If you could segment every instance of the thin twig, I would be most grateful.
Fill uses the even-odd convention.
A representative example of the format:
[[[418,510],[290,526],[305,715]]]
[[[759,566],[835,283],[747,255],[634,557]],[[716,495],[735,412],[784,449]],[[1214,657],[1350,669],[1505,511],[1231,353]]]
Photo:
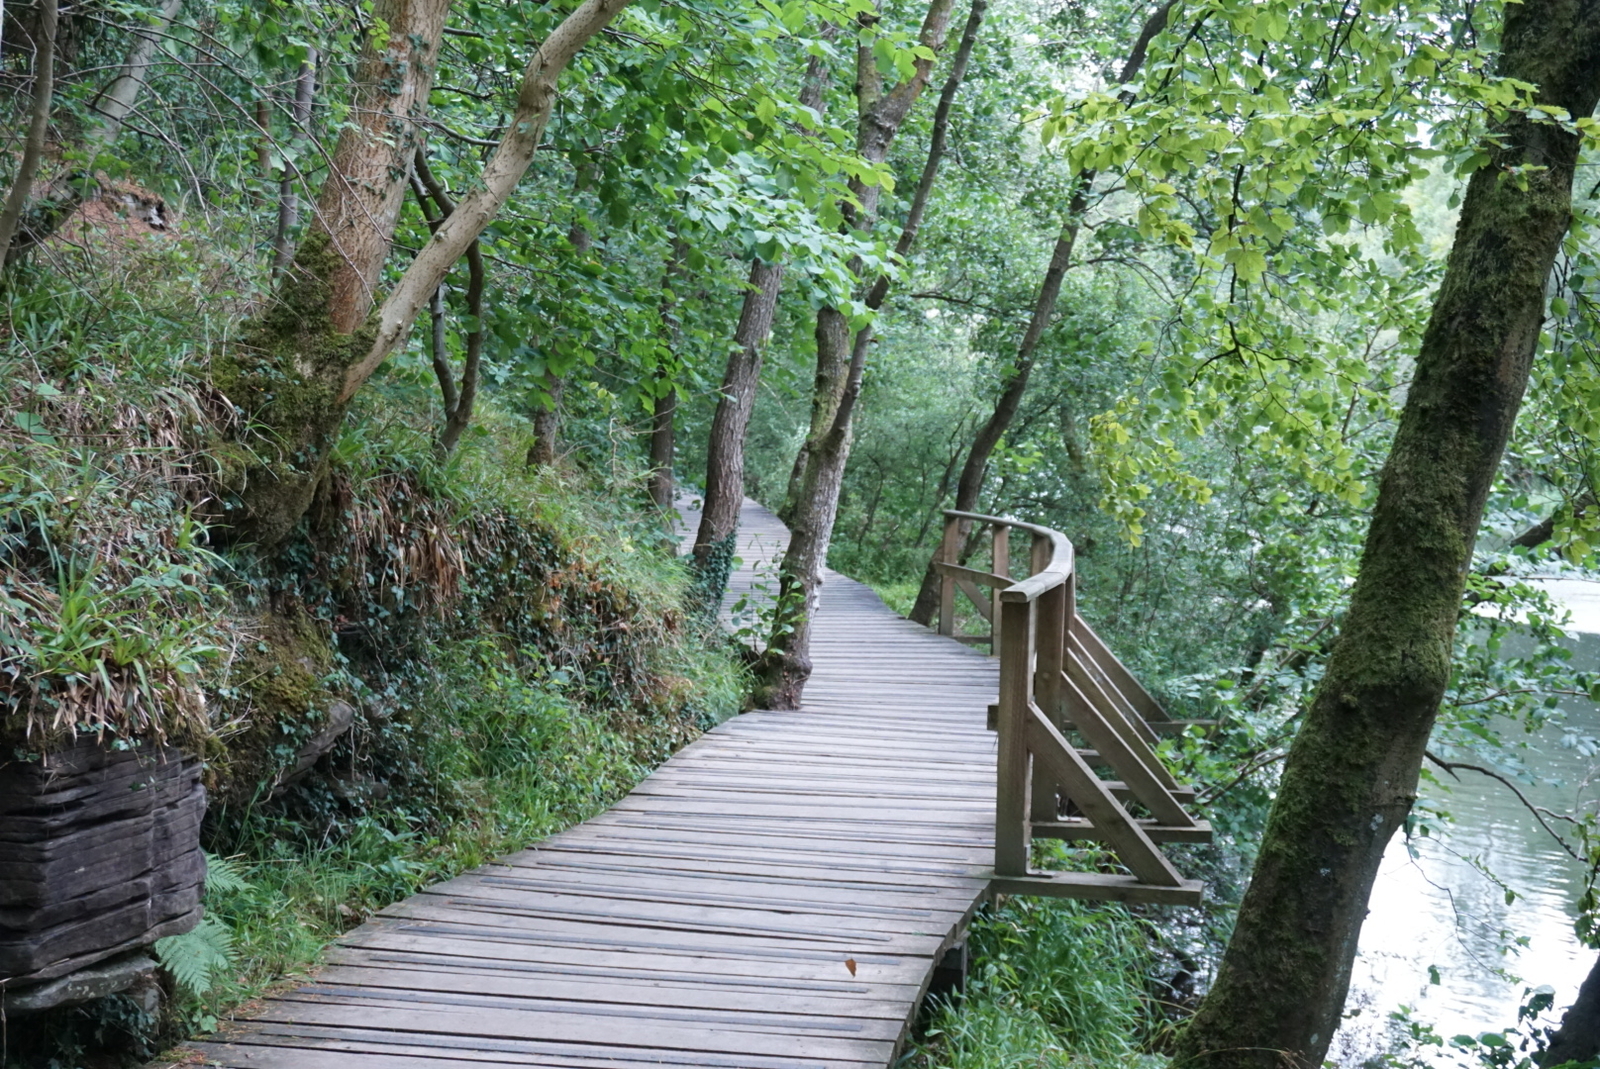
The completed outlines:
[[[1579,862],[1585,861],[1563,838],[1552,829],[1545,819],[1547,813],[1554,818],[1558,816],[1532,803],[1510,779],[1495,771],[1481,766],[1467,763],[1445,761],[1429,751],[1425,751],[1426,758],[1446,771],[1459,781],[1457,770],[1473,771],[1489,777],[1499,782],[1510,790],[1535,818],[1543,829],[1558,843],[1567,854]]]

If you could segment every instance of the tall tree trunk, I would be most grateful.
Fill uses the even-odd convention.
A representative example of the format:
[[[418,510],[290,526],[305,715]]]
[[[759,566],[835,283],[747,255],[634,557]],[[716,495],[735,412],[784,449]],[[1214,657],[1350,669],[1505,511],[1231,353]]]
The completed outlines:
[[[650,466],[647,484],[649,496],[657,509],[664,513],[672,509],[675,495],[675,421],[678,398],[676,379],[682,364],[683,340],[680,283],[686,283],[684,266],[689,250],[688,243],[675,232],[663,273],[660,316],[672,357],[672,364],[657,366],[657,392],[653,403],[650,444]]]
[[[1544,315],[1546,281],[1569,222],[1578,137],[1515,112],[1483,142],[1491,161],[1470,179],[1450,255],[1379,490],[1348,612],[1304,724],[1292,744],[1252,879],[1215,985],[1177,1041],[1175,1065],[1209,1069],[1319,1067],[1339,1022],[1368,898],[1385,846],[1412,808],[1423,752],[1450,674],[1452,644],[1467,571],[1485,503],[1524,392]],[[1578,0],[1531,0],[1507,7],[1499,74],[1538,85],[1538,102],[1587,117],[1600,97],[1600,5]]]
[[[959,511],[976,511],[992,454],[1015,420],[1028,386],[1038,345],[1055,312],[1065,274],[1070,264],[1096,175],[1092,169],[1078,176],[1068,208],[1068,218],[1052,252],[1029,322],[989,417],[974,436],[959,477],[954,508]],[[1144,63],[1151,40],[1165,28],[1174,2],[1167,0],[1147,17],[1118,76],[1117,83],[1126,86],[1136,76]],[[927,566],[909,619],[929,627],[939,603],[940,578],[934,566],[937,550]]]
[[[745,440],[756,397],[764,347],[770,336],[784,273],[783,263],[767,263],[753,257],[708,441],[706,479],[701,519],[692,550],[698,596],[703,606],[712,609],[721,604],[731,570],[740,510],[744,496]],[[830,71],[818,56],[809,59],[798,102],[819,115],[824,113],[824,94]],[[821,36],[830,43],[838,32],[834,23],[825,24]]]
[[[34,57],[31,117],[22,155],[14,181],[0,213],[0,248],[8,252],[0,263],[0,269],[12,260],[10,253],[24,207],[27,203],[41,162],[53,104],[58,7],[57,0],[42,0],[33,34]]]
[[[816,316],[817,371],[814,383],[811,432],[796,461],[802,475],[783,511],[792,534],[780,569],[778,602],[772,632],[757,669],[756,705],[773,709],[798,708],[812,667],[809,654],[811,622],[815,616],[851,440],[853,413],[873,335],[869,325],[851,338],[849,321],[841,309],[823,306]],[[863,45],[857,52],[858,153],[871,163],[882,163],[907,115],[927,85],[934,62],[919,58],[913,76],[884,93],[873,48]],[[953,0],[932,0],[920,30],[918,42],[935,54],[944,48]],[[907,224],[918,227],[943,150],[943,132],[936,132],[919,183],[920,203],[914,202]],[[951,100],[964,72],[983,14],[980,0],[974,0],[975,8],[952,71]],[[861,208],[847,220],[857,229],[868,230],[874,225],[879,189],[851,183]],[[888,290],[875,282],[867,294],[881,303]],[[859,275],[862,266],[858,260],[850,268]],[[949,107],[941,113],[947,128]]]
[[[957,482],[954,509],[974,512],[979,501],[992,454],[1014,421],[1028,387],[1038,345],[1053,316],[1067,269],[1069,268],[1087,200],[1088,183],[1093,182],[1093,174],[1081,176],[1068,210],[1071,214],[1054,247],[1029,322],[992,411],[973,438]],[[931,558],[909,618],[923,625],[929,625],[938,607],[940,586],[939,577]]]
[[[417,138],[415,123],[428,98],[449,0],[378,0],[373,13],[389,30],[383,51],[370,40],[358,61],[352,123],[342,132],[318,206],[318,217],[299,248],[274,304],[253,326],[243,350],[222,355],[213,364],[213,380],[244,412],[253,440],[223,460],[223,483],[229,492],[224,516],[231,537],[270,545],[284,538],[307,508],[351,399],[409,334],[417,316],[448,273],[511,196],[532,159],[549,120],[560,75],[583,44],[605,27],[629,0],[583,0],[535,51],[525,71],[506,133],[468,193],[432,235],[379,307],[373,309],[375,283],[389,249]]]
[[[308,138],[316,82],[317,54],[315,49],[308,49],[308,55],[299,68],[296,80],[296,90],[291,112],[293,131],[291,138],[290,162],[286,163],[279,190],[279,210],[274,239],[273,277],[277,278],[290,263],[293,231],[299,225],[300,203],[297,184],[300,179],[297,160]]]
[[[744,495],[745,439],[756,397],[764,347],[770,335],[784,272],[784,265],[753,259],[708,441],[703,510],[692,551],[699,598],[708,606],[720,605],[731,568],[740,510]]]

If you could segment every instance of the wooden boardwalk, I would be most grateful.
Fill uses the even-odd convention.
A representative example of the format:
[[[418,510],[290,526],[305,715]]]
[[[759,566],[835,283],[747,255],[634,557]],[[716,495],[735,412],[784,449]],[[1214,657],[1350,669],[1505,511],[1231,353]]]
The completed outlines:
[[[990,884],[994,854],[996,742],[984,719],[999,684],[996,661],[894,615],[867,587],[829,572],[814,641],[815,669],[802,711],[743,713],[674,756],[608,812],[497,863],[424,890],[339,939],[313,982],[269,1001],[209,1043],[194,1044],[212,1065],[266,1069],[478,1069],[500,1065],[613,1069],[665,1066],[735,1069],[860,1069],[890,1065],[900,1048],[937,962],[958,939]],[[754,566],[780,553],[787,537],[770,512],[746,503],[735,592],[760,584]]]

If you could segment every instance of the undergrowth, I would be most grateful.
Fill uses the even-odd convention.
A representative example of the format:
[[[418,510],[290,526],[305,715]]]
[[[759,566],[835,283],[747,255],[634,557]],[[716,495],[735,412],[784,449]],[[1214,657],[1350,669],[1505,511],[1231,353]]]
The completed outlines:
[[[109,1043],[126,1058],[214,1026],[237,1004],[304,970],[331,940],[391,902],[595,814],[699,732],[739,710],[745,689],[744,669],[691,603],[687,570],[662,548],[662,530],[643,492],[643,471],[605,460],[530,471],[523,419],[485,401],[462,445],[446,460],[432,449],[433,398],[402,371],[377,382],[350,417],[311,512],[286,543],[269,554],[215,539],[230,458],[218,429],[232,414],[207,381],[204,362],[250,309],[247,298],[220,299],[228,272],[178,242],[122,251],[138,270],[34,268],[5,294],[0,312],[0,377],[9,393],[0,444],[0,719],[7,753],[54,748],[86,735],[125,742],[165,738],[205,755],[211,804],[202,841],[231,877],[207,884],[207,920],[186,942],[167,946],[169,1009],[166,1022],[148,1021],[116,998],[36,1020],[63,1040],[53,1057],[64,1067],[85,1063]]]
[[[898,1069],[1156,1069],[1166,1060],[1141,1051],[1157,1024],[1147,980],[1155,965],[1147,923],[1116,904],[1012,898],[976,918],[969,934],[973,963],[964,991],[935,1003]]]

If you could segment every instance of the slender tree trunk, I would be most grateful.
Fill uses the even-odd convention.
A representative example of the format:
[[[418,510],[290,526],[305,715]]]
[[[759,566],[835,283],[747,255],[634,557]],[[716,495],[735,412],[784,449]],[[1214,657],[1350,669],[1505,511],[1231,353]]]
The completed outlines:
[[[652,416],[652,430],[650,442],[650,473],[648,481],[649,494],[654,505],[663,512],[672,508],[674,495],[675,417],[677,402],[677,392],[674,386],[655,399]]]
[[[223,460],[222,482],[227,490],[225,521],[231,537],[271,545],[282,539],[305,513],[351,399],[405,337],[443,279],[511,196],[532,159],[549,120],[560,75],[583,44],[605,27],[629,0],[583,0],[535,51],[525,70],[507,132],[467,194],[434,233],[381,304],[373,310],[375,283],[387,255],[417,140],[416,121],[428,98],[449,0],[378,0],[373,14],[389,28],[382,51],[370,39],[358,60],[352,121],[341,134],[312,228],[301,244],[272,308],[252,327],[245,350],[226,354],[213,362],[213,381],[245,413],[253,441]]]
[[[990,416],[979,429],[969,449],[958,482],[954,508],[959,511],[976,511],[992,454],[1013,423],[1028,386],[1038,344],[1053,317],[1064,278],[1070,263],[1096,175],[1092,170],[1078,176],[1068,208],[1068,218],[1054,248],[1028,324]],[[1116,81],[1123,86],[1130,82],[1142,68],[1151,40],[1165,28],[1173,3],[1169,0],[1156,9],[1144,22]],[[940,581],[934,565],[937,550],[927,566],[909,619],[929,627],[938,608]]]
[[[1577,998],[1564,1014],[1559,1028],[1551,1037],[1549,1045],[1539,1059],[1540,1066],[1555,1067],[1570,1062],[1590,1062],[1600,1055],[1600,959],[1597,960],[1580,988]]]
[[[34,32],[34,56],[31,119],[16,177],[0,212],[0,249],[7,250],[1,268],[12,260],[11,252],[13,239],[17,233],[23,210],[29,199],[42,158],[52,110],[55,72],[55,51],[58,23],[58,0],[41,0]]]
[[[475,237],[466,252],[469,279],[465,297],[467,313],[475,326],[466,336],[466,349],[461,381],[457,385],[445,342],[446,332],[445,284],[441,283],[431,298],[432,334],[432,363],[440,389],[445,417],[435,444],[436,453],[443,458],[451,453],[470,422],[476,396],[484,337],[483,304],[486,275],[479,241]],[[454,202],[442,183],[433,175],[424,151],[419,147],[414,156],[413,189],[430,231],[435,232],[455,209]],[[435,205],[438,215],[431,215],[428,209],[429,199]]]
[[[1411,810],[1426,743],[1449,677],[1454,632],[1482,512],[1524,392],[1544,315],[1546,281],[1571,218],[1571,189],[1580,141],[1562,129],[1513,113],[1483,145],[1491,160],[1470,179],[1450,256],[1379,490],[1359,572],[1342,631],[1284,770],[1252,879],[1215,985],[1177,1041],[1175,1065],[1199,1069],[1311,1069],[1320,1066],[1340,1018],[1370,890],[1387,843]],[[1574,117],[1591,115],[1600,96],[1600,5],[1576,0],[1531,0],[1507,7],[1499,74],[1535,84],[1539,103],[1564,108]]]
[[[744,495],[745,439],[756,397],[764,347],[770,335],[784,272],[783,264],[768,264],[755,258],[751,263],[746,289],[709,436],[703,509],[692,552],[700,600],[711,607],[720,604],[731,567],[740,511]]]
[[[85,172],[59,178],[51,183],[43,195],[23,216],[7,247],[6,262],[16,262],[51,237],[97,185],[93,176],[95,159],[118,135],[144,88],[158,48],[158,36],[177,16],[184,0],[166,0],[157,13],[154,26],[148,29],[134,28],[132,45],[125,63],[111,83],[89,105],[92,116],[82,137],[81,149],[88,162]]]
[[[1083,214],[1087,206],[1087,182],[1092,182],[1093,175],[1081,178],[1069,209],[1071,215],[1056,243],[1036,300],[1033,312],[992,412],[974,436],[957,482],[954,509],[972,512],[977,507],[993,452],[1015,420],[1028,386],[1038,345],[1054,313],[1066,272],[1070,265]],[[927,627],[938,607],[940,583],[931,558],[909,618]]]
[[[797,461],[801,478],[784,510],[792,534],[780,570],[778,603],[773,630],[758,667],[757,706],[775,709],[798,708],[812,667],[809,653],[811,625],[817,608],[851,440],[853,413],[873,337],[870,325],[851,338],[849,323],[842,310],[824,306],[816,319],[817,371],[813,394],[812,429]],[[913,76],[884,93],[873,49],[861,46],[857,56],[858,152],[871,163],[884,162],[897,132],[929,81],[934,61],[919,58]],[[935,54],[944,48],[953,0],[932,0],[922,25],[918,41]],[[919,226],[943,151],[944,133],[936,130],[907,226]],[[977,0],[952,71],[948,95],[953,100],[983,17],[981,1]],[[852,184],[861,208],[850,222],[863,231],[873,227],[879,189]],[[880,305],[888,290],[875,282],[867,294]],[[947,128],[950,111],[947,105],[940,114]],[[902,233],[904,251],[912,241]],[[860,262],[850,265],[859,274]]]
[[[731,569],[739,517],[744,495],[745,440],[756,397],[764,349],[771,332],[784,273],[783,263],[767,263],[753,257],[708,441],[705,487],[701,520],[692,549],[698,596],[704,607],[713,609],[721,603]],[[824,93],[830,72],[818,56],[809,59],[798,102],[820,115],[824,112]],[[830,42],[837,33],[831,22],[824,28],[822,37]]]
[[[295,95],[291,111],[293,127],[290,158],[285,167],[279,190],[279,210],[274,240],[273,275],[276,279],[289,264],[292,252],[292,236],[300,217],[298,160],[307,140],[316,81],[317,53],[312,48],[297,73]]]

